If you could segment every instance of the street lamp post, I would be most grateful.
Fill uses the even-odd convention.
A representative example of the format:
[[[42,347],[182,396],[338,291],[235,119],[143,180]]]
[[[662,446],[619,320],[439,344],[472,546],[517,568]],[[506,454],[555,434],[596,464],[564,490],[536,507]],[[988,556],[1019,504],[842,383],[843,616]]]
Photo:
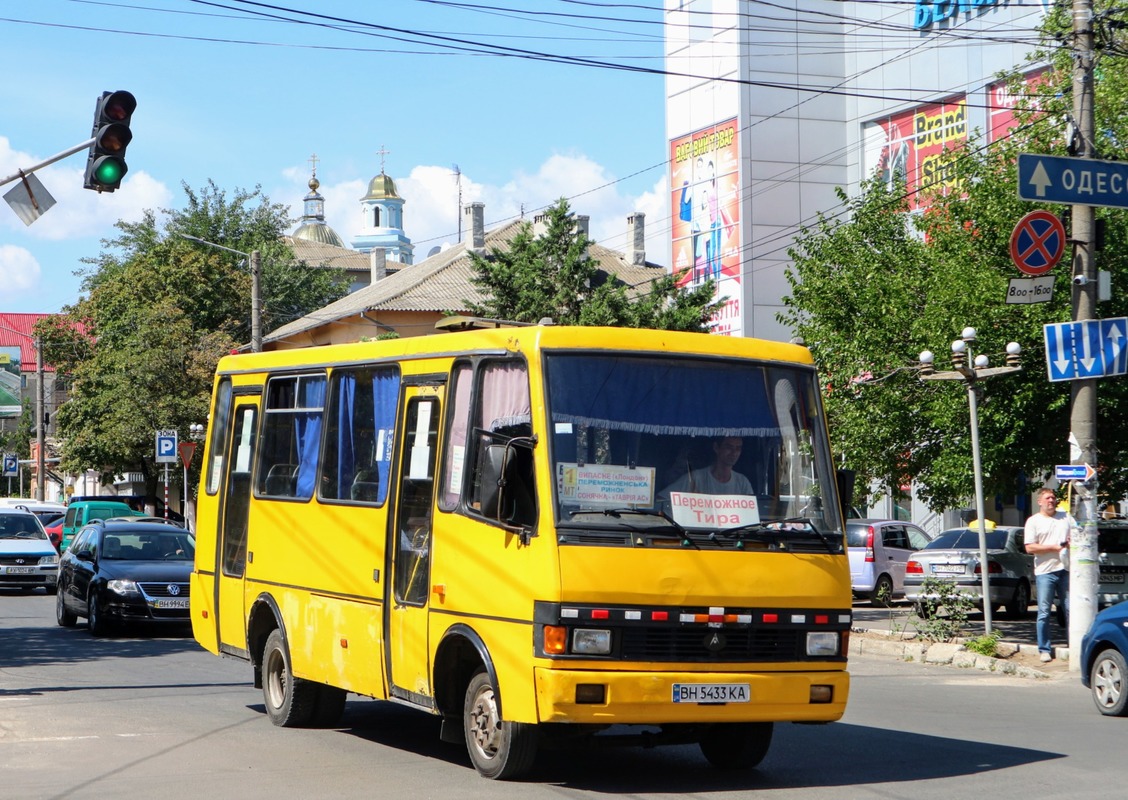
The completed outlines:
[[[973,357],[971,346],[977,339],[976,328],[967,327],[962,330],[961,338],[951,342],[952,371],[935,373],[933,353],[926,350],[919,354],[919,372],[921,380],[961,380],[966,384],[968,395],[972,452],[975,487],[983,609],[986,635],[992,634],[992,604],[990,600],[989,566],[987,554],[985,508],[979,437],[978,410],[978,380],[1022,370],[1020,362],[1021,346],[1016,342],[1010,342],[1006,347],[1006,366],[990,368],[988,356],[981,354]]]
[[[192,236],[180,232],[181,237],[194,242],[230,252],[242,256],[248,260],[252,280],[251,297],[251,352],[262,352],[261,311],[262,306],[260,281],[261,267],[261,258],[259,249],[252,250],[250,254]]]

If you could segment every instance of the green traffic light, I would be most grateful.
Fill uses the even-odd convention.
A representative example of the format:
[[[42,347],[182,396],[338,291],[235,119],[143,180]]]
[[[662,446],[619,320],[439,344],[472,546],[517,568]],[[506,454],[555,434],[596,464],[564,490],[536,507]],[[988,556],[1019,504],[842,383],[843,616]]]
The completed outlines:
[[[125,163],[121,159],[110,157],[102,157],[97,163],[93,171],[93,177],[96,182],[103,186],[115,186],[120,182],[127,170]]]

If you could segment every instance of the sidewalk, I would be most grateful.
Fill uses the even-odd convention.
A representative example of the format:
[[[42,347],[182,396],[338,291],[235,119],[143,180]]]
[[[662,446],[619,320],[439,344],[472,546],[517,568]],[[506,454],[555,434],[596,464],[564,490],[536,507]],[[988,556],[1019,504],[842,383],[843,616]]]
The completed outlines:
[[[853,608],[854,622],[850,645],[850,655],[894,656],[902,660],[975,669],[1018,677],[1045,679],[1066,679],[1078,677],[1069,671],[1068,633],[1055,622],[1053,626],[1055,660],[1045,663],[1040,661],[1036,643],[1035,616],[1033,611],[1027,619],[1019,620],[992,617],[992,628],[1002,636],[997,651],[1000,657],[982,656],[966,650],[958,643],[943,643],[929,644],[920,639],[911,621],[912,607],[899,602],[890,608],[874,608],[862,603],[856,603]],[[968,637],[981,636],[985,629],[983,615],[972,614],[965,629]]]

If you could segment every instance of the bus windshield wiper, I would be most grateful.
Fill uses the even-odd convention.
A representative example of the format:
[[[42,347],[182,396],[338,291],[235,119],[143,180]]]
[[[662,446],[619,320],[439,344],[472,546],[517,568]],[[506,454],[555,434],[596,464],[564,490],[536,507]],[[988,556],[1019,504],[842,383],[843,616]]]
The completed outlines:
[[[644,509],[624,507],[620,508],[603,509],[602,514],[619,520],[623,514],[630,515],[647,516],[659,518],[665,521],[677,537],[682,539],[683,544],[691,545],[696,549],[700,549],[699,545],[695,542],[686,529],[671,517],[664,510]],[[670,536],[671,532],[664,529],[649,529],[643,530],[624,522],[623,524],[635,532],[642,534],[656,534]]]
[[[814,523],[810,518],[802,517],[793,517],[765,522],[744,524],[723,530],[718,533],[722,536],[742,538],[747,534],[779,541],[797,534],[814,534],[822,541],[829,553],[834,554],[836,550],[829,539]],[[790,527],[801,525],[804,527]]]

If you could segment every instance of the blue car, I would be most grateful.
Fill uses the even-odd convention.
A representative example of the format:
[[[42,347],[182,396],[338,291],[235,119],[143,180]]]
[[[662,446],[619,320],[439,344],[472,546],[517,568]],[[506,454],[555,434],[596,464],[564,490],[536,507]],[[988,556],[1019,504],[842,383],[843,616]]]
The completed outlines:
[[[1092,625],[1082,640],[1081,657],[1082,684],[1091,689],[1095,705],[1102,714],[1110,716],[1128,716],[1128,663],[1125,658],[1128,653],[1128,600],[1105,609],[1097,614]]]

